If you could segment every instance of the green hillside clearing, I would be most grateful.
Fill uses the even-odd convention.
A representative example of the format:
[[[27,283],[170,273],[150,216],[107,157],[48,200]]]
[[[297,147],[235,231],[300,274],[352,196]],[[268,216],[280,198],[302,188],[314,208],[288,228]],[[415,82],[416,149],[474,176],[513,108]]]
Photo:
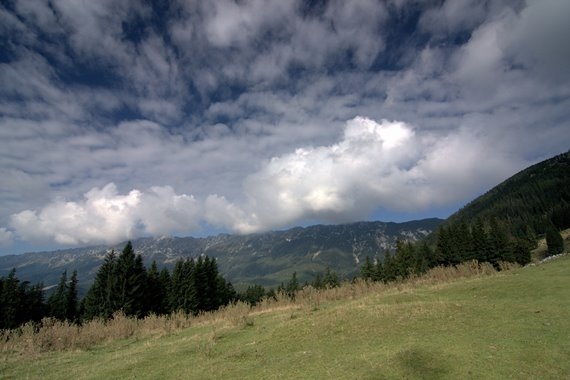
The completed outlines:
[[[382,285],[347,285],[340,289],[331,289],[326,297],[317,293],[306,295],[303,302],[277,304],[232,317],[202,318],[186,329],[148,337],[131,337],[90,348],[59,352],[27,353],[5,350],[0,355],[0,378],[83,379],[231,378],[248,379],[325,379],[332,378],[355,379],[482,379],[530,378],[553,379],[570,378],[570,268],[570,256],[543,264],[499,273],[437,283],[426,281],[387,287]]]

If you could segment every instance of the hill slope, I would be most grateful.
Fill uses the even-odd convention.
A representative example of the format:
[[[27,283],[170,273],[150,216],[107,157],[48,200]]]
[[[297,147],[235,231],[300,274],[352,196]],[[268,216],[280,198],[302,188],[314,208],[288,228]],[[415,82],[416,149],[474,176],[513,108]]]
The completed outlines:
[[[566,296],[570,283],[570,256],[542,265],[433,285],[362,286],[350,285],[326,292],[329,301],[319,301],[318,293],[292,304],[286,303],[248,312],[246,323],[235,323],[235,316],[219,313],[215,317],[196,320],[189,328],[168,334],[156,332],[150,337],[133,337],[86,350],[23,356],[5,351],[1,353],[0,371],[6,378],[125,378],[230,378],[251,379],[268,378],[291,379],[308,378],[369,379],[451,379],[528,378],[555,379],[570,378],[570,318],[570,298]]]
[[[561,214],[561,219],[557,226],[560,229],[568,228],[570,221],[565,221],[570,211],[570,151],[532,166],[518,173],[471,202],[448,218],[445,224],[452,224],[461,223],[472,224],[478,217],[482,220],[489,220],[494,217],[502,224],[508,227],[512,235],[520,238],[525,237],[529,233],[528,226],[537,234],[543,234],[554,213]]]
[[[364,222],[339,225],[321,225],[248,235],[221,235],[204,238],[180,237],[143,238],[132,241],[135,252],[141,254],[147,266],[155,259],[159,267],[164,266],[170,267],[179,258],[207,255],[216,258],[222,275],[235,284],[255,283],[267,286],[275,286],[288,280],[295,270],[300,281],[311,281],[316,273],[323,272],[328,266],[339,274],[349,277],[358,272],[360,260],[367,256],[382,255],[386,249],[394,250],[397,239],[416,241],[423,238],[436,229],[442,220],[436,218],[402,223]],[[10,269],[16,267],[18,278],[34,282],[43,281],[45,286],[56,285],[63,270],[78,270],[79,286],[85,291],[90,285],[109,247],[99,246],[50,252],[32,253],[0,257],[0,276],[6,276]],[[117,252],[123,249],[125,242],[114,247]]]

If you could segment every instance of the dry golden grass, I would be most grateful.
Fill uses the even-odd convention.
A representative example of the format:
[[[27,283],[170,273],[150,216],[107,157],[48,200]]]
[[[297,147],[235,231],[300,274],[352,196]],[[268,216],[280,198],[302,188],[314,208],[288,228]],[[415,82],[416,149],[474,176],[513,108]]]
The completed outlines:
[[[422,276],[413,276],[407,279],[386,284],[379,282],[370,282],[359,280],[332,289],[316,289],[309,286],[298,292],[294,300],[290,299],[286,294],[277,294],[275,299],[266,299],[253,308],[242,302],[229,305],[214,312],[204,313],[194,316],[180,312],[165,316],[150,315],[143,319],[130,318],[119,312],[107,321],[95,319],[80,326],[47,318],[38,327],[30,323],[17,329],[0,332],[0,352],[24,355],[33,355],[48,351],[83,350],[108,342],[128,338],[160,337],[192,326],[213,325],[221,322],[229,326],[245,328],[254,325],[254,316],[278,310],[291,310],[292,315],[298,310],[315,311],[326,303],[343,300],[353,300],[368,294],[395,290],[400,291],[426,285],[435,285],[465,278],[486,276],[496,273],[491,264],[472,261],[453,267],[435,267]],[[502,262],[501,269],[510,270],[516,266]]]

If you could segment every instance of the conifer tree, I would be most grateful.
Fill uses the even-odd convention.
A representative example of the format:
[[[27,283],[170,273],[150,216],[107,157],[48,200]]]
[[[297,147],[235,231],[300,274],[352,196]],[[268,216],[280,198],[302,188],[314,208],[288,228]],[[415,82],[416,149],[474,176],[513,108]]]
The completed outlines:
[[[97,272],[95,279],[82,302],[83,317],[88,320],[97,317],[107,319],[111,317],[114,312],[118,310],[115,294],[118,290],[117,285],[118,280],[116,275],[117,259],[113,250],[106,255],[103,263]]]
[[[368,256],[367,255],[364,264],[361,266],[360,271],[360,277],[365,280],[371,280],[373,279],[374,271],[374,265],[370,257]]]
[[[65,270],[60,277],[60,279],[55,291],[48,299],[48,312],[50,316],[62,321],[66,319],[67,315],[66,309],[67,303],[66,295],[67,293],[67,271]]]
[[[383,277],[384,282],[388,282],[396,280],[397,276],[397,263],[395,262],[391,253],[388,249],[385,253],[383,267],[384,276]]]
[[[560,233],[554,226],[550,226],[547,231],[546,234],[547,251],[549,256],[556,255],[562,253],[564,249],[564,242],[562,237]]]
[[[335,288],[339,286],[340,286],[340,280],[338,274],[330,269],[330,267],[327,267],[323,278],[323,284],[325,288]]]
[[[145,299],[145,312],[157,315],[161,315],[166,313],[166,305],[164,301],[167,297],[166,289],[163,284],[160,277],[157,266],[156,261],[153,261],[150,267],[147,271],[146,277],[147,281]]]
[[[286,294],[292,299],[294,299],[297,291],[299,290],[299,284],[297,279],[297,275],[296,271],[293,273],[291,278],[287,284],[285,290]]]
[[[375,265],[372,279],[375,281],[385,281],[385,277],[384,266],[382,261],[378,259]]]
[[[72,274],[71,278],[68,284],[67,289],[65,296],[65,319],[69,321],[74,323],[78,321],[79,317],[79,308],[77,284],[78,282],[77,276],[77,272],[75,269]]]

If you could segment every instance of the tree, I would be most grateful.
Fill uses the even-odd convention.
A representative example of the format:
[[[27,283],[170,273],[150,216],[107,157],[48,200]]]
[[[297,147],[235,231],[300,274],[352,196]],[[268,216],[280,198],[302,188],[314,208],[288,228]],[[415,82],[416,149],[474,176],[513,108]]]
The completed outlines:
[[[514,256],[514,260],[519,264],[523,266],[529,264],[531,261],[531,250],[528,241],[519,239],[513,244],[512,251]]]
[[[433,251],[429,247],[426,242],[423,242],[421,246],[415,250],[415,273],[419,275],[426,272],[430,268],[433,266],[433,262],[434,260],[433,255]]]
[[[548,251],[548,256],[556,255],[562,253],[564,249],[564,242],[562,237],[559,231],[553,226],[548,228],[546,235],[546,240]]]
[[[248,303],[252,306],[254,306],[262,300],[266,295],[265,289],[260,285],[255,284],[257,285],[249,285],[244,294],[240,297],[243,301]]]
[[[43,287],[42,283],[31,286],[28,281],[21,282],[16,276],[16,271],[14,267],[9,273],[7,278],[0,277],[0,329],[13,329],[24,323],[30,321],[39,322],[45,315],[45,309]]]
[[[396,270],[396,276],[399,277],[404,278],[408,277],[409,273],[414,267],[414,249],[411,243],[398,240],[396,243],[396,253],[394,257]]]
[[[161,278],[161,273],[158,272],[156,261],[153,261],[146,275],[147,282],[146,286],[145,305],[144,309],[146,313],[151,313],[157,315],[162,315],[167,313],[167,303],[164,301],[167,300],[167,292],[166,287]]]
[[[383,271],[384,275],[383,278],[384,282],[388,282],[396,280],[397,276],[397,264],[389,250],[388,249],[385,253],[383,267]]]
[[[67,291],[65,297],[65,317],[68,321],[73,322],[77,322],[79,318],[78,297],[77,285],[78,281],[77,276],[77,272],[75,269],[72,274],[71,278],[67,287]]]
[[[117,284],[116,293],[112,296],[116,298],[117,310],[122,310],[127,315],[141,317],[145,315],[145,301],[146,271],[142,262],[142,257],[139,255],[135,255],[131,242],[129,241],[117,259],[116,268],[116,274]]]
[[[287,284],[285,288],[285,291],[288,296],[292,299],[294,299],[297,291],[299,290],[299,284],[297,279],[297,275],[296,271],[294,271],[291,278]]]
[[[48,315],[62,321],[66,319],[67,315],[66,311],[67,277],[67,271],[65,270],[60,277],[60,279],[55,291],[51,295],[48,299]]]
[[[109,319],[118,308],[115,295],[118,290],[117,286],[118,280],[116,275],[117,259],[113,250],[106,255],[103,263],[97,272],[95,279],[82,302],[83,317],[88,320],[97,317]]]
[[[368,256],[367,255],[364,264],[361,266],[360,271],[360,277],[365,280],[372,280],[372,279],[374,275],[374,269],[375,271],[374,265],[370,257]]]
[[[335,288],[339,286],[340,286],[340,280],[338,274],[334,271],[331,270],[330,267],[327,267],[323,278],[323,286],[326,288]]]

